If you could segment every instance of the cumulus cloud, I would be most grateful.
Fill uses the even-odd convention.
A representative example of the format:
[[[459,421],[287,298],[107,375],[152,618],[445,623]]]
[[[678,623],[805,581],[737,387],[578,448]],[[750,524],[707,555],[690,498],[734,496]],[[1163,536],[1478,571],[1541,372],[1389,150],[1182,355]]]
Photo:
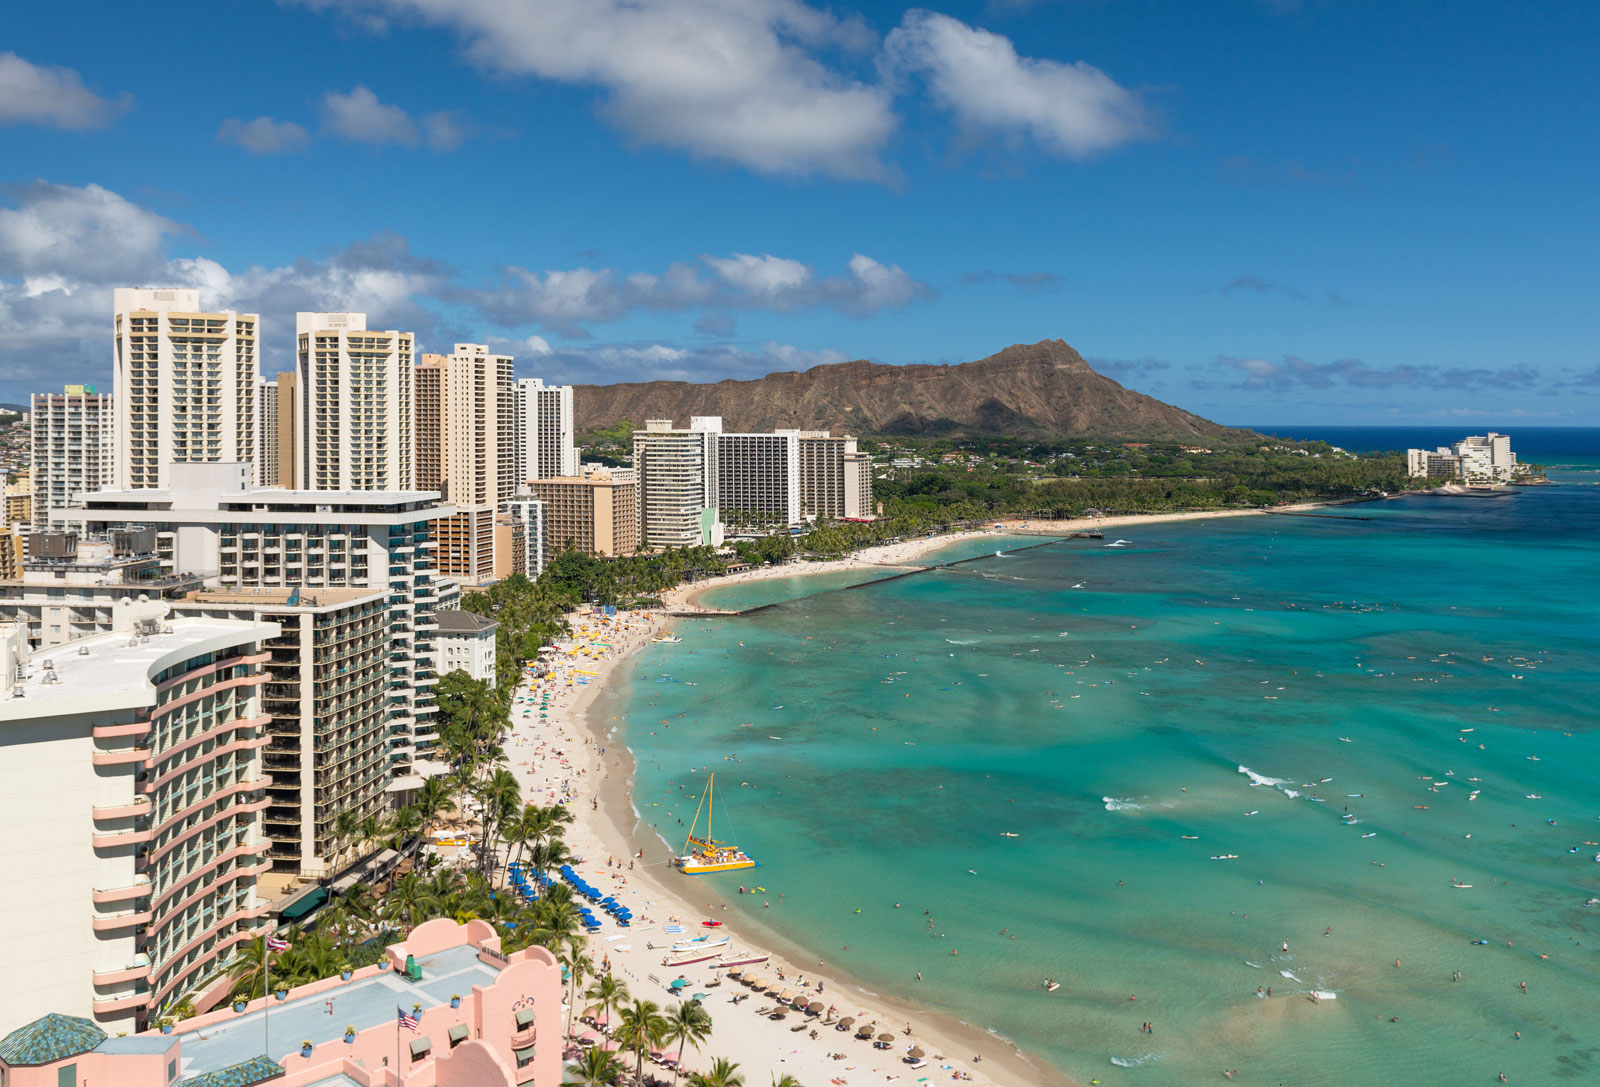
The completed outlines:
[[[25,124],[70,130],[106,128],[115,117],[132,107],[133,98],[126,93],[114,101],[102,97],[85,87],[79,73],[71,68],[34,64],[12,52],[0,52],[0,125]]]
[[[21,278],[37,284],[83,280],[135,280],[160,268],[164,237],[184,230],[178,224],[94,183],[81,188],[40,181],[12,190],[14,208],[0,207],[0,276]]]
[[[278,121],[268,116],[261,116],[249,121],[236,118],[226,119],[218,130],[217,139],[222,142],[235,144],[259,155],[283,154],[302,150],[310,143],[310,134],[303,126],[290,122]]]
[[[1160,383],[1151,379],[1172,367],[1167,361],[1147,356],[1137,359],[1086,357],[1085,361],[1097,372],[1127,386],[1135,381],[1150,386]]]
[[[1482,367],[1447,367],[1407,364],[1376,368],[1354,357],[1317,364],[1288,354],[1276,362],[1259,358],[1217,357],[1214,366],[1225,377],[1221,387],[1282,392],[1298,389],[1324,390],[1339,387],[1380,390],[1408,387],[1470,391],[1527,391],[1542,379],[1540,374],[1528,365],[1518,365],[1494,369]],[[1190,383],[1197,388],[1218,388],[1218,384],[1201,377]]]
[[[1047,152],[1080,159],[1154,135],[1154,126],[1141,97],[1087,62],[1068,63],[1020,56],[1009,39],[942,14],[913,9],[884,41],[884,66],[891,75],[918,74],[925,81],[934,99],[971,133],[996,133],[1009,138],[1027,136]]]
[[[603,114],[637,143],[671,148],[773,174],[823,174],[851,178],[882,179],[890,175],[878,154],[896,126],[888,91],[848,76],[822,58],[830,53],[859,51],[874,41],[859,19],[841,19],[798,0],[532,0],[514,5],[495,0],[303,0],[308,6],[371,18],[395,17],[447,28],[459,36],[469,59],[485,70],[601,88]]]
[[[321,127],[323,132],[348,141],[379,147],[394,144],[413,149],[424,146],[438,152],[449,152],[459,147],[469,135],[463,111],[436,111],[415,119],[398,106],[382,102],[372,90],[364,85],[358,85],[347,93],[331,92],[324,95],[320,104]]]

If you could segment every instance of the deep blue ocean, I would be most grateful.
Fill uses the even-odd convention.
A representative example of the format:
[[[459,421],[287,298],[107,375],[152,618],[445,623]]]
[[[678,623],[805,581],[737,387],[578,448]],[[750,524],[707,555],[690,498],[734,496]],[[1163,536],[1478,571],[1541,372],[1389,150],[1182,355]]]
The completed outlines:
[[[1119,540],[968,544],[979,561],[844,590],[832,579],[803,597],[805,579],[722,588],[710,604],[782,603],[741,618],[679,622],[683,642],[646,649],[612,702],[638,760],[637,807],[676,850],[709,770],[718,773],[718,837],[732,837],[762,860],[761,870],[700,879],[739,911],[875,989],[913,999],[997,1033],[1083,1083],[1177,1085],[1216,1081],[1236,1067],[1241,1082],[1333,1085],[1600,1081],[1600,904],[1600,768],[1600,621],[1600,457],[1589,431],[1574,448],[1540,447],[1524,429],[1509,431],[1522,458],[1576,466],[1551,473],[1560,484],[1501,498],[1405,498],[1298,516],[1270,515],[1125,528]],[[1353,449],[1439,442],[1414,428],[1367,440],[1345,428],[1283,428]]]

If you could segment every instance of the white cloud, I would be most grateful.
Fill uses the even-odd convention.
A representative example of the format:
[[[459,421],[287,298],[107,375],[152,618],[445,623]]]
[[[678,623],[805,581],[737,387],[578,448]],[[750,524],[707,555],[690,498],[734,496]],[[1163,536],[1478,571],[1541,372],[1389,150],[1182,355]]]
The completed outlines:
[[[28,123],[45,127],[73,130],[104,128],[118,115],[131,107],[133,98],[125,92],[118,101],[106,100],[85,87],[78,72],[70,68],[33,64],[10,51],[0,53],[0,125]]]
[[[395,144],[414,149],[423,146],[438,152],[454,151],[469,135],[463,111],[435,111],[415,120],[400,107],[382,102],[373,91],[364,85],[358,85],[348,93],[328,92],[320,102],[321,126],[324,132],[348,141],[379,147]]]
[[[868,316],[886,309],[900,308],[933,292],[897,265],[887,265],[858,253],[849,260],[848,274],[817,279],[808,265],[786,257],[737,253],[728,257],[702,256],[715,278],[706,278],[693,264],[673,263],[663,274],[639,273],[620,277],[613,269],[583,267],[539,273],[520,267],[507,268],[502,286],[485,290],[455,289],[451,300],[473,305],[491,319],[506,325],[536,323],[571,337],[583,336],[582,324],[616,322],[639,310],[676,311],[693,308],[794,310],[820,306],[855,316]]]
[[[830,50],[860,50],[874,40],[859,19],[842,20],[798,0],[528,0],[514,5],[498,0],[302,0],[310,6],[362,16],[383,15],[417,19],[455,31],[473,62],[495,72],[599,87],[606,92],[602,112],[638,143],[673,148],[772,174],[824,174],[848,178],[881,180],[890,175],[879,154],[896,126],[888,91],[848,76],[819,57]]]
[[[1026,135],[1051,153],[1080,158],[1153,135],[1153,126],[1139,95],[1117,84],[1108,74],[1084,62],[1068,63],[1019,56],[1010,39],[933,12],[912,9],[884,41],[884,65],[891,74],[920,73],[935,100],[972,133],[996,132],[1012,137]]]
[[[768,254],[760,256],[737,253],[728,258],[704,257],[704,261],[729,285],[756,297],[772,297],[793,292],[807,285],[811,279],[811,270],[801,262]]]
[[[105,282],[137,279],[160,269],[165,237],[183,230],[178,224],[93,183],[80,188],[38,180],[14,193],[15,208],[0,208],[0,276]]]
[[[295,123],[278,121],[268,116],[261,116],[249,121],[233,118],[226,119],[218,130],[217,137],[222,142],[235,144],[259,155],[283,154],[304,149],[310,143],[310,135],[304,127]]]
[[[685,348],[657,343],[603,343],[574,348],[559,348],[539,361],[539,373],[553,381],[592,384],[665,380],[704,382],[709,380],[757,378],[773,372],[809,369],[813,366],[850,361],[845,353],[830,349],[811,350],[771,341],[750,345],[727,342]]]

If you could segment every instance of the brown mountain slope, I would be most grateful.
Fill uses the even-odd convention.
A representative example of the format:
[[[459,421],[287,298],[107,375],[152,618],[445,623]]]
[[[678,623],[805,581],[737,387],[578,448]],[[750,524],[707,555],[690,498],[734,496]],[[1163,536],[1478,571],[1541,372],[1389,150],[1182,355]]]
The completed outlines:
[[[646,418],[670,418],[683,427],[691,415],[721,415],[727,430],[757,432],[780,428],[823,429],[860,435],[957,435],[982,433],[1021,436],[1078,435],[1189,438],[1221,435],[1227,428],[1125,387],[1091,369],[1074,348],[1060,339],[1010,347],[988,358],[957,365],[887,365],[859,361],[770,374],[760,379],[702,384],[672,381],[574,387],[575,426],[579,434],[626,420],[642,426]]]

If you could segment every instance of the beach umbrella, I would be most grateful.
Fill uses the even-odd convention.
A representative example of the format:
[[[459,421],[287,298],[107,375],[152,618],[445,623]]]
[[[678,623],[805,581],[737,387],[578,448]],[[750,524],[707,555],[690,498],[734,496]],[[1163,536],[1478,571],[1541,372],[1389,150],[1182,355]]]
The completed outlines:
[[[809,1003],[805,1010],[810,1014],[815,1015],[820,1014],[824,1009],[824,1003],[819,1001],[814,1001]]]
[[[894,1036],[889,1033],[881,1033],[877,1036],[877,1040],[881,1042],[894,1042]]]
[[[742,970],[734,969],[727,972],[725,977],[737,979],[742,977]]]
[[[860,1027],[855,1034],[858,1039],[871,1039],[873,1032],[873,1027],[870,1025]]]
[[[920,1047],[913,1047],[907,1055],[914,1060],[921,1059],[926,1055]]]
[[[781,1002],[787,1003],[793,1000],[795,994],[791,991],[785,990],[781,992],[778,998]]]
[[[840,1028],[849,1029],[855,1022],[855,1017],[847,1016],[838,1020],[837,1026]]]

